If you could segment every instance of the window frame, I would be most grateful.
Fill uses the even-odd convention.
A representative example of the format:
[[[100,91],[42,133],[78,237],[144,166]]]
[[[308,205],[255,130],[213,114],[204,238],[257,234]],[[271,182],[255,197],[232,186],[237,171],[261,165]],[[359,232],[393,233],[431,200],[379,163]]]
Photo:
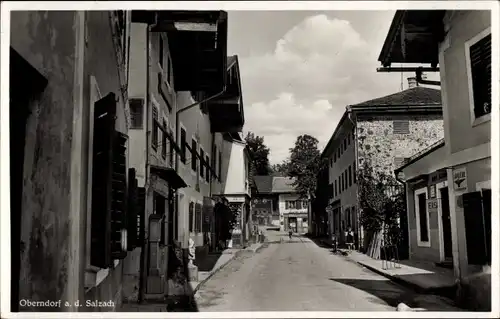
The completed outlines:
[[[197,164],[198,159],[197,154],[198,156],[198,147],[199,149],[198,142],[193,135],[191,142],[191,158],[190,156],[191,161],[190,166],[191,164],[191,172],[194,174],[196,174],[198,169],[198,162]],[[195,149],[193,149],[193,146],[195,146]]]
[[[491,122],[491,112],[478,118],[475,117],[474,106],[474,95],[473,91],[472,70],[471,62],[470,57],[470,48],[475,44],[484,38],[491,34],[491,26],[490,26],[477,34],[473,37],[464,43],[467,78],[468,88],[470,118],[471,126],[474,127],[487,122]],[[490,101],[491,104],[491,108],[493,108],[493,101]],[[491,54],[493,60],[493,51]]]
[[[130,125],[129,129],[134,130],[139,130],[144,129],[144,109],[145,99],[140,97],[135,97],[133,98],[129,98],[130,119]],[[140,107],[141,109],[140,114],[140,125],[134,125],[134,122],[135,123],[133,119],[135,119],[139,118],[138,116],[139,112],[133,112],[132,101],[140,101]]]
[[[392,121],[392,127],[393,127],[392,131],[393,135],[406,135],[410,134],[410,120],[398,119]],[[408,130],[404,132],[396,132],[395,127],[396,127],[395,123],[408,123]]]
[[[417,245],[420,247],[431,247],[431,234],[430,230],[429,211],[427,208],[427,200],[429,199],[428,194],[428,190],[427,185],[426,187],[414,190],[414,202],[415,216],[417,235]],[[425,202],[426,212],[426,222],[428,238],[428,241],[422,241],[421,237],[420,216],[420,211],[418,197],[423,194],[425,194],[426,204]]]
[[[180,160],[182,164],[186,165],[187,159],[187,131],[183,124],[181,123],[180,122],[180,127],[179,134],[181,154],[180,155]],[[184,132],[184,139],[181,137],[183,136],[182,132]]]

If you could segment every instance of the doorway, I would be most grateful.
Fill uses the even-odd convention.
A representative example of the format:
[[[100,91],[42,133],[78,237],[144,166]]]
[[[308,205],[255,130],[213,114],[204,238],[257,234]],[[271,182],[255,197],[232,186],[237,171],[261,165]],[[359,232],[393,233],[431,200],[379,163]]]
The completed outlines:
[[[444,251],[444,257],[445,261],[452,261],[453,257],[452,248],[452,241],[451,226],[450,215],[449,196],[449,192],[448,187],[444,187],[439,189],[441,200],[441,208],[442,230],[442,236]]]

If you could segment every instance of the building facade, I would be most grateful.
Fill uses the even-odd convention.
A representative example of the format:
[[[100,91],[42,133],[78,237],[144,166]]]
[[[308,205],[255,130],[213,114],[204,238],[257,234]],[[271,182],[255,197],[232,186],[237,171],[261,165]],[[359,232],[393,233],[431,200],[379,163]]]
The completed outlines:
[[[51,311],[114,311],[121,304],[123,281],[123,260],[127,255],[127,230],[122,222],[129,216],[126,208],[129,143],[128,135],[130,120],[127,91],[128,47],[130,16],[124,11],[68,11],[64,12],[14,11],[11,15],[10,72],[11,201],[12,252],[11,311],[48,311],[46,307],[19,304],[19,300],[42,301],[62,301],[49,306]],[[96,301],[110,301],[105,304]]]
[[[358,223],[359,217],[359,203],[357,182],[358,170],[366,163],[377,173],[384,173],[392,176],[394,169],[412,155],[417,152],[428,147],[443,137],[443,126],[440,91],[430,88],[414,86],[414,81],[410,78],[408,90],[354,105],[348,106],[336,129],[322,154],[329,164],[328,170],[330,194],[328,214],[329,226],[329,232],[336,235],[340,244],[345,243],[345,232],[351,229],[354,233],[354,239],[356,246],[362,248],[363,233],[362,226]]]
[[[390,67],[390,63],[407,63],[439,65],[440,80],[443,102],[444,132],[444,144],[411,166],[402,168],[398,171],[409,184],[414,181],[414,175],[418,174],[428,178],[435,171],[443,172],[443,184],[448,190],[447,196],[438,201],[438,221],[444,221],[449,208],[450,234],[440,242],[440,236],[431,236],[425,245],[433,247],[433,239],[442,246],[441,253],[450,260],[449,243],[444,246],[451,234],[451,252],[455,274],[460,284],[459,294],[462,302],[472,308],[486,310],[491,308],[491,276],[487,265],[491,264],[491,148],[491,105],[498,105],[498,101],[493,102],[491,96],[491,11],[482,10],[466,11],[440,11],[398,11],[395,17],[379,58],[384,67]],[[417,198],[422,201],[434,203],[439,196],[433,196],[436,191],[432,187],[423,187],[407,194],[408,198]],[[421,215],[425,218],[431,219],[436,210],[433,204],[427,208],[417,203],[410,210],[424,211]],[[406,47],[407,56],[402,55],[396,28],[405,27]],[[438,229],[443,236],[448,225],[444,223]],[[418,38],[411,38],[415,27],[419,27]],[[433,49],[421,51],[422,46]],[[407,23],[412,18],[412,27]],[[431,160],[438,157],[439,161],[435,162]],[[423,28],[428,33],[420,33]],[[392,42],[397,44],[390,48]],[[435,250],[432,257],[436,258]]]

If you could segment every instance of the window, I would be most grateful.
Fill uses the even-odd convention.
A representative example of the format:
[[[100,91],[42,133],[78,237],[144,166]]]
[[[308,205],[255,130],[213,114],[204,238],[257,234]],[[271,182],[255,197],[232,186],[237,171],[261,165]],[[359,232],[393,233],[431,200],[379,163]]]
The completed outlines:
[[[330,159],[330,167],[333,167],[333,159]]]
[[[218,146],[214,145],[214,148],[212,156],[212,168],[214,176],[214,177],[218,177],[215,175],[217,175],[216,171],[217,167],[217,147]]]
[[[348,189],[348,177],[347,172],[348,174],[347,168],[344,172],[344,182],[345,184],[344,188],[347,189]]]
[[[349,187],[352,186],[352,168],[350,165],[348,168],[348,175],[349,183]]]
[[[470,101],[473,112],[473,116],[472,120],[478,119],[491,113],[491,57],[491,29],[489,28],[466,43],[466,56],[468,67],[469,87]]]
[[[191,147],[191,166],[192,170],[196,172],[197,170],[197,160],[198,162],[197,155],[197,142],[193,139],[192,138]]]
[[[406,158],[402,157],[395,157],[394,160],[394,168],[398,168],[402,166],[402,164],[403,166],[406,160]]]
[[[344,139],[343,144],[343,148],[345,152],[347,149],[347,139]]]
[[[200,176],[203,180],[204,177],[205,169],[204,170],[205,164],[205,154],[204,150],[200,148]]]
[[[144,103],[144,99],[138,98],[131,98],[129,101],[130,114],[131,120],[131,129],[142,129],[143,127],[143,115]]]
[[[166,159],[167,155],[167,133],[168,129],[166,120],[163,120],[163,124],[162,141],[162,154],[161,154],[163,159]]]
[[[222,180],[222,173],[221,175],[222,169],[222,153],[223,152],[219,151],[219,157],[218,166],[218,170],[219,180]]]
[[[287,200],[286,202],[285,200],[285,209],[296,209],[296,201]]]
[[[356,168],[356,163],[355,161],[352,165],[353,173],[353,184],[356,184],[356,180],[357,176],[355,175],[357,175]]]
[[[196,233],[201,233],[202,231],[202,205],[198,203],[195,206],[195,229],[194,229]]]
[[[415,210],[417,229],[417,237],[419,246],[430,247],[429,228],[429,218],[427,208],[427,188],[423,188],[415,191]]]
[[[210,160],[208,155],[206,155],[205,158],[205,170],[206,170],[205,175],[205,179],[208,183],[210,180]]]
[[[186,130],[183,128],[181,128],[181,155],[181,160],[185,165],[186,161],[186,147],[187,143],[186,138]]]
[[[164,44],[162,36],[159,32],[158,34],[159,38],[159,63],[162,69],[163,69],[164,51]]]
[[[174,147],[175,141],[173,141],[171,140],[169,144],[170,144],[169,153],[169,163],[172,167],[174,164],[174,155],[175,149]],[[170,136],[173,140],[174,133],[173,135],[173,129],[170,129]]]
[[[157,109],[154,105],[152,109],[153,117],[152,137],[152,147],[155,151],[157,150],[158,142],[158,132],[159,128],[158,121],[158,107]]]
[[[337,159],[337,155],[335,151],[333,155],[335,156],[333,157],[334,163],[335,163]]]
[[[340,159],[341,155],[341,148],[338,148],[337,151],[337,158]]]
[[[407,120],[394,120],[393,123],[393,134],[408,134],[410,133],[409,126],[409,121]]]
[[[337,186],[338,186],[337,184],[337,180],[335,180],[334,183],[334,196],[336,197],[338,193],[338,189]]]
[[[342,173],[339,177],[339,193],[341,194],[343,190],[343,175]]]
[[[193,232],[194,228],[194,202],[190,202],[189,205],[189,232]]]

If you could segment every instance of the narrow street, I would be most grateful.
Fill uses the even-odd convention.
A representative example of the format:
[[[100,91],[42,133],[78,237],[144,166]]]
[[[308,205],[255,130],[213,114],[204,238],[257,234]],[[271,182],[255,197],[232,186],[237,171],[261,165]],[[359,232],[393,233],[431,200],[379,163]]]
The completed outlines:
[[[237,258],[216,274],[198,290],[195,297],[199,311],[394,311],[398,303],[412,297],[415,293],[392,283],[387,279],[359,266],[339,255],[334,255],[329,250],[318,246],[308,238],[294,236],[291,242],[286,234],[277,232],[269,237],[269,244],[259,252],[252,256],[248,255]]]

